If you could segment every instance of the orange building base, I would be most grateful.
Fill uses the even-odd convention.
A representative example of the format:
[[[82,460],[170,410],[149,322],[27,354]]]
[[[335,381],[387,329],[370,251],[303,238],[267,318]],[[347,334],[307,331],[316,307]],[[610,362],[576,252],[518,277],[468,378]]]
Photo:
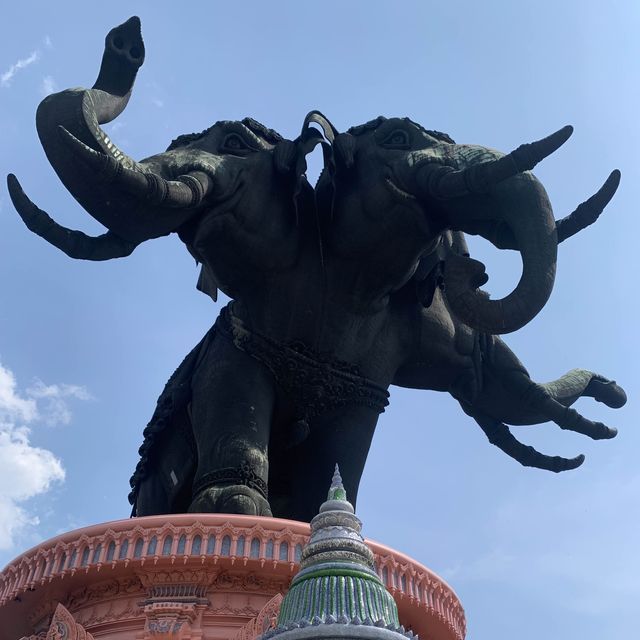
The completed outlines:
[[[73,531],[45,542],[16,558],[0,573],[0,640],[252,640],[274,625],[280,603],[298,566],[301,551],[309,536],[309,524],[272,518],[219,514],[189,514],[147,517],[110,522]],[[375,556],[378,573],[397,603],[401,623],[425,640],[464,640],[466,627],[464,612],[454,591],[437,575],[405,555],[377,543],[368,541]]]

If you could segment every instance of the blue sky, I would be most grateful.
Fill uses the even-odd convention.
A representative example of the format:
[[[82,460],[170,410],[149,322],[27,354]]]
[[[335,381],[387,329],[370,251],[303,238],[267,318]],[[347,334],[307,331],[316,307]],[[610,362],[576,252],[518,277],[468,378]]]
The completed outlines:
[[[631,396],[627,406],[616,412],[586,399],[578,404],[586,415],[620,428],[616,440],[595,442],[549,425],[517,430],[518,437],[550,454],[588,456],[582,468],[559,476],[521,467],[492,446],[448,395],[391,388],[391,404],[379,424],[357,504],[367,535],[417,558],[450,581],[468,612],[469,638],[519,639],[628,637],[637,626],[636,612],[640,589],[640,489],[638,416],[637,257],[632,242],[638,237],[640,84],[638,80],[640,9],[636,2],[577,1],[521,3],[495,0],[387,2],[194,2],[181,6],[161,2],[39,3],[26,0],[3,8],[0,36],[0,174],[17,173],[30,197],[64,224],[95,234],[100,228],[64,190],[44,157],[33,126],[37,104],[46,93],[72,86],[91,86],[98,72],[105,32],[134,13],[141,16],[147,55],[128,108],[108,129],[121,148],[138,159],[160,151],[178,134],[202,130],[217,120],[251,116],[293,139],[309,109],[319,108],[342,130],[376,116],[406,115],[461,142],[477,143],[507,151],[572,123],[576,128],[570,142],[536,169],[560,218],[597,189],[613,167],[622,170],[622,186],[599,223],[561,245],[557,281],[550,302],[532,323],[506,340],[538,381],[550,380],[575,367],[589,368],[618,380]],[[197,268],[176,236],[146,243],[127,259],[96,264],[74,262],[26,230],[1,187],[0,198],[0,565],[38,541],[70,528],[128,516],[127,490],[142,432],[166,379],[213,322],[219,308],[196,290]],[[519,259],[475,241],[472,254],[486,262],[491,279],[486,288],[497,297],[519,279]]]

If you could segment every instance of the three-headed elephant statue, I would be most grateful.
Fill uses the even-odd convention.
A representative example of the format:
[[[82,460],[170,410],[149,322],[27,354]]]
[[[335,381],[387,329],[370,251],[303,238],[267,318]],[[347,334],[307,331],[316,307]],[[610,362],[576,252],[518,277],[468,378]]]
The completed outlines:
[[[550,386],[537,385],[497,335],[520,329],[542,309],[553,288],[558,242],[594,221],[615,192],[619,175],[614,172],[603,188],[567,218],[556,222],[545,190],[529,170],[568,139],[571,127],[505,155],[482,147],[455,144],[449,137],[402,118],[378,119],[340,134],[320,112],[309,113],[296,140],[289,140],[251,119],[219,122],[201,133],[179,136],[165,152],[137,162],[118,149],[100,127],[124,110],[145,53],[137,17],[108,33],[101,69],[93,88],[67,90],[46,98],[38,108],[37,129],[47,156],[66,188],[108,231],[97,238],[61,226],[29,200],[13,175],[8,180],[11,197],[27,227],[75,259],[104,260],[129,255],[140,243],[175,231],[202,267],[198,287],[215,300],[219,289],[232,299],[209,332],[171,376],[146,431],[130,494],[135,514],[215,511],[310,519],[323,499],[325,476],[339,462],[347,492],[354,502],[373,434],[391,384],[449,391],[483,428],[491,440],[522,463],[558,471],[577,466],[579,460],[552,463],[513,444],[506,423],[552,421],[595,438],[615,436],[607,426],[589,421],[567,407],[580,395],[590,395],[615,407],[624,402],[624,392],[613,382],[589,372],[575,373]],[[463,233],[480,234],[500,248],[514,248],[522,254],[523,272],[515,291],[495,301],[478,288],[486,282],[485,266],[469,257]],[[321,143],[326,166],[314,189],[305,178],[306,153]]]

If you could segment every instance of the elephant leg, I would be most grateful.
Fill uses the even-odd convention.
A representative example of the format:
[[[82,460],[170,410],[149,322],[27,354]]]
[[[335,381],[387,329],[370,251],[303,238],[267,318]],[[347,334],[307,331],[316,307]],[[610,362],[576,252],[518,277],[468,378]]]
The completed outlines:
[[[310,421],[310,433],[304,441],[281,454],[274,462],[277,466],[272,470],[273,488],[279,487],[280,496],[273,495],[274,516],[308,522],[317,514],[320,506],[326,499],[336,462],[339,466],[348,499],[355,507],[359,485],[379,414],[377,409],[358,406],[347,406],[328,411]]]
[[[541,453],[531,446],[525,445],[516,439],[505,424],[498,420],[474,411],[469,407],[461,403],[466,413],[474,418],[492,444],[524,466],[537,468],[558,473],[576,468],[584,462],[584,456],[580,455],[571,459],[558,456],[549,456]]]
[[[557,401],[549,395],[545,393],[544,395],[540,394],[538,402],[538,407],[541,413],[557,424],[562,429],[572,431],[586,435],[593,439],[609,439],[614,437],[617,433],[617,429],[609,427],[603,423],[589,420],[573,409]]]
[[[198,460],[190,512],[210,512],[241,513],[253,515],[271,515],[267,494],[268,468],[268,446],[275,394],[272,375],[262,364],[238,349],[224,336],[218,335],[196,370],[192,382],[191,417],[198,455]]]
[[[502,340],[494,338],[491,342],[487,351],[486,385],[490,379],[494,379],[508,396],[509,411],[503,412],[499,409],[508,404],[495,393],[491,394],[493,402],[499,404],[497,412],[503,422],[516,425],[531,424],[552,421],[562,428],[584,434],[594,439],[605,439],[614,437],[618,432],[602,423],[589,420],[569,406],[582,395],[589,395],[613,407],[622,406],[626,400],[625,392],[614,382],[587,370],[579,369],[572,370],[556,381],[542,385],[531,380],[529,374]],[[483,410],[486,415],[492,415],[492,411]]]
[[[518,396],[523,408],[522,412],[513,420],[506,418],[505,422],[513,424],[534,424],[551,420],[561,428],[586,435],[593,439],[607,439],[615,437],[617,430],[609,427],[603,423],[589,420],[573,409],[569,405],[579,397],[578,388],[571,389],[567,387],[561,392],[555,389],[560,400],[556,399],[553,393],[548,390],[548,386],[537,384],[525,375],[513,376],[506,382],[505,387],[518,390]],[[591,380],[583,387],[584,391],[591,383]],[[595,389],[598,394],[601,389]]]

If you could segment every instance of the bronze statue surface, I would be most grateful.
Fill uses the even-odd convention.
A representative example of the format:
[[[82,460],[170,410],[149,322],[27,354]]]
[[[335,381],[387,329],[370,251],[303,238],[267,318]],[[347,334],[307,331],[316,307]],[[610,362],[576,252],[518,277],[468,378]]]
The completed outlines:
[[[595,221],[614,194],[621,175],[615,170],[599,191],[568,216],[556,221],[546,191],[530,170],[569,139],[571,126],[505,155],[486,147],[459,144],[406,118],[379,118],[341,133],[318,111],[305,117],[299,138],[290,141],[252,119],[218,122],[202,133],[179,136],[165,152],[137,162],[120,151],[99,127],[124,111],[145,53],[137,17],[108,32],[99,78],[91,89],[70,89],[45,98],[37,111],[37,130],[48,158],[65,186],[88,212],[108,229],[96,238],[60,226],[26,197],[14,175],[7,178],[11,197],[26,226],[75,259],[106,260],[129,255],[141,242],[176,232],[202,268],[198,287],[215,300],[219,289],[232,299],[211,329],[170,378],[146,431],[130,495],[135,515],[196,511],[250,513],[309,520],[322,500],[325,478],[338,461],[347,491],[354,503],[374,429],[392,385],[449,392],[479,425],[491,442],[522,464],[558,472],[578,467],[584,458],[548,457],[517,441],[507,426],[547,422],[598,439],[614,437],[616,430],[587,419],[569,407],[581,396],[589,396],[614,408],[624,405],[625,393],[613,380],[579,368],[550,383],[537,385],[499,335],[519,330],[543,308],[553,290],[558,244]],[[487,279],[483,265],[469,256],[464,234],[480,235],[499,248],[520,251],[524,269],[515,290],[495,301],[480,289]],[[315,188],[305,179],[306,154],[321,144],[326,166]]]

